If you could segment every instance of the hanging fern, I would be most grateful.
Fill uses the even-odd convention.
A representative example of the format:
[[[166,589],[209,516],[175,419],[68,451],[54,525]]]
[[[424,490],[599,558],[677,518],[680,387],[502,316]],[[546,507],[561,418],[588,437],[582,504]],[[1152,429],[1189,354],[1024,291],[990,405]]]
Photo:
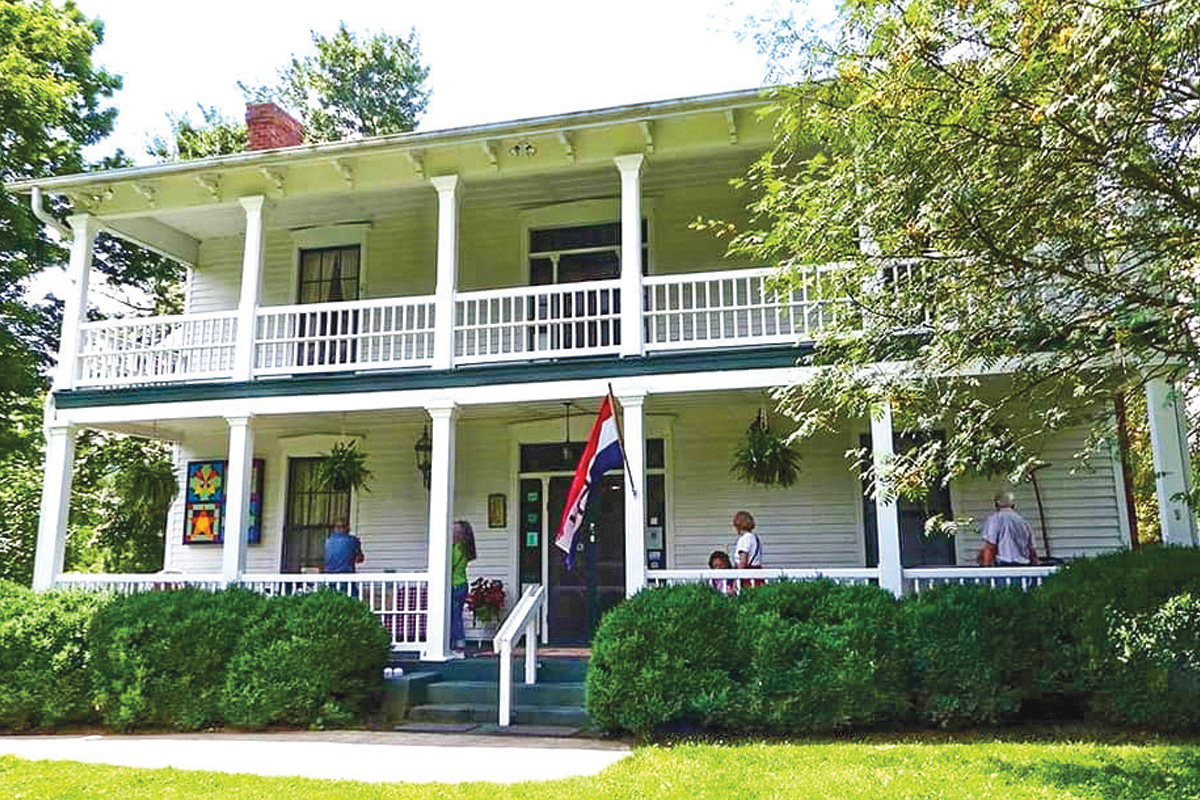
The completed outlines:
[[[800,456],[785,438],[771,430],[764,409],[758,415],[748,428],[745,437],[735,450],[731,472],[739,479],[747,483],[787,488],[796,483],[800,472]]]
[[[366,467],[367,454],[359,450],[355,440],[334,443],[329,454],[323,456],[316,469],[315,481],[319,488],[336,491],[358,490],[369,491],[366,484],[374,475]]]

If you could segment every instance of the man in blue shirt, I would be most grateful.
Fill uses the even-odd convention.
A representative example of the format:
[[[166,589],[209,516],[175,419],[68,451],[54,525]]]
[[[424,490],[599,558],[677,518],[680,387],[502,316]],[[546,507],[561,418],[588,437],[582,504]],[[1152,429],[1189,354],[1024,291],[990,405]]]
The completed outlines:
[[[355,565],[364,561],[364,556],[359,538],[350,534],[348,530],[348,523],[343,517],[334,521],[333,531],[326,540],[324,547],[324,572],[330,574],[356,573]]]

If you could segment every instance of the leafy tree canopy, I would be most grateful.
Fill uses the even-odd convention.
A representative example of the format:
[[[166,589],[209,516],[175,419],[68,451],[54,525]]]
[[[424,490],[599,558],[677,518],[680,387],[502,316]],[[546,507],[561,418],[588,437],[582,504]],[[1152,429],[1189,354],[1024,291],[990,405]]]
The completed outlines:
[[[741,232],[733,249],[780,266],[786,286],[850,298],[838,323],[822,338],[813,362],[829,366],[815,382],[791,389],[783,404],[800,422],[799,435],[811,434],[845,414],[864,415],[874,399],[892,398],[901,428],[947,428],[947,437],[911,451],[896,465],[896,486],[918,496],[929,483],[967,474],[1026,476],[1048,434],[1067,427],[1087,425],[1094,447],[1109,446],[1112,392],[1136,390],[1151,376],[1189,377],[1199,363],[1197,293],[1200,251],[1200,5],[1191,0],[1080,2],[1069,0],[845,0],[833,32],[815,32],[799,23],[801,7],[751,29],[756,40],[796,82],[775,92],[775,143],[745,180],[756,193],[757,229]],[[1011,378],[984,386],[969,373],[1004,362],[1014,369]],[[808,265],[835,263],[846,268],[818,273]],[[900,362],[895,370],[870,368],[880,362]]]
[[[195,124],[187,114],[177,116],[168,114],[171,131],[169,138],[156,136],[151,141],[146,153],[162,161],[189,160],[236,153],[245,151],[247,144],[247,129],[244,122],[226,117],[215,107],[208,107],[198,104],[201,122]]]
[[[300,116],[308,141],[320,142],[404,132],[414,129],[429,102],[430,90],[425,86],[430,70],[421,61],[417,34],[413,30],[406,39],[384,33],[360,37],[342,24],[330,38],[312,31],[315,54],[293,58],[287,66],[279,71],[277,84],[273,86],[249,87],[239,83],[249,102],[275,102]]]

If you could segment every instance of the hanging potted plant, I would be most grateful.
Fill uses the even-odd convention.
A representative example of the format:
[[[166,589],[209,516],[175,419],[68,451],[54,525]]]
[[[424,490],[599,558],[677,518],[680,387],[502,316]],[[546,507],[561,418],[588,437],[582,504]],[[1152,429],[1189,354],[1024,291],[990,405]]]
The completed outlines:
[[[800,470],[800,456],[784,437],[771,430],[765,409],[761,409],[748,428],[745,436],[735,450],[731,472],[739,479],[748,483],[787,488],[792,486],[798,478]]]
[[[345,491],[354,490],[369,491],[367,483],[374,475],[366,466],[367,454],[358,449],[355,439],[335,443],[328,454],[322,457],[316,468],[315,481],[320,488],[336,491]]]

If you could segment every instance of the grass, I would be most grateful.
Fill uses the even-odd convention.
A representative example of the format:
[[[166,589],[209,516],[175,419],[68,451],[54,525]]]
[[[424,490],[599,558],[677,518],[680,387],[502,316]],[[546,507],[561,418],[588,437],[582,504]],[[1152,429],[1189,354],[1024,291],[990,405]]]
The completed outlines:
[[[1064,798],[1200,800],[1200,745],[1137,745],[927,741],[890,743],[700,744],[639,748],[629,757],[594,777],[498,786],[485,783],[443,784],[376,784],[115,767],[62,762],[35,762],[0,756],[0,798],[22,798],[229,798],[265,798],[319,800],[326,798],[455,798],[493,800],[498,797],[543,800],[560,797],[582,800],[597,798],[718,798],[725,800],[757,798]]]

